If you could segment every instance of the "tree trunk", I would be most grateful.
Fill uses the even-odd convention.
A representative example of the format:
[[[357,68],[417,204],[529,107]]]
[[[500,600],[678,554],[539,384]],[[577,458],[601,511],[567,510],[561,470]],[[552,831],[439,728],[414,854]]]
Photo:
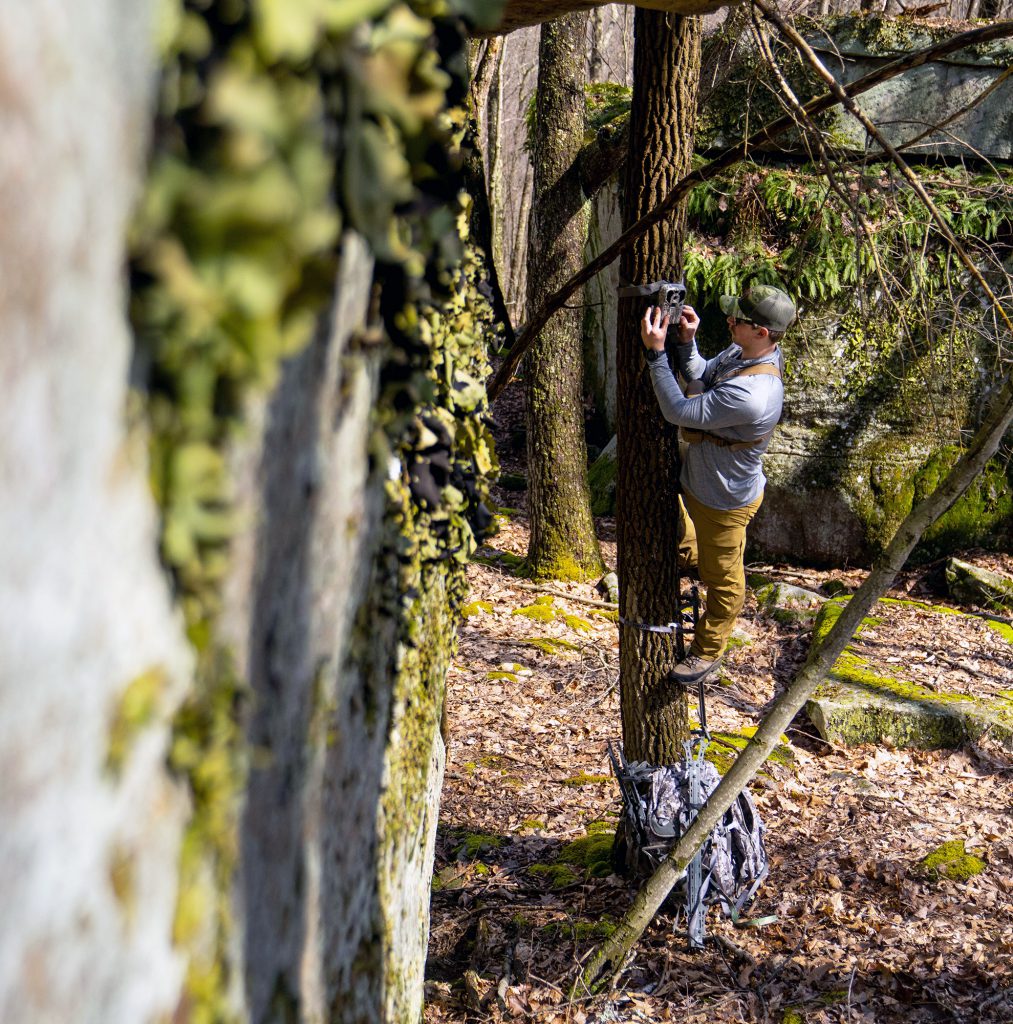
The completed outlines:
[[[627,758],[661,764],[679,759],[689,723],[681,693],[665,683],[664,678],[674,663],[674,636],[640,628],[674,622],[679,618],[679,574],[676,560],[679,462],[676,431],[663,420],[646,369],[638,323],[648,300],[620,301],[617,350],[618,430],[617,529],[621,619],[621,694],[623,735]],[[658,203],[690,168],[700,62],[700,19],[637,10],[635,26],[634,88],[625,199],[624,222],[631,225]],[[620,266],[623,280],[638,284],[681,278],[684,217],[681,206],[638,238],[625,252]]]
[[[560,310],[544,328],[529,357],[524,379],[527,436],[528,498],[531,526],[528,563],[533,576],[577,580],[601,573],[603,567],[591,515],[583,411],[582,309],[580,299],[569,308]],[[534,196],[528,284],[528,304],[536,307],[583,265],[583,249],[587,228],[587,211],[574,160],[582,148],[585,117],[583,54],[588,15],[574,14],[542,26],[540,37],[534,163]]]

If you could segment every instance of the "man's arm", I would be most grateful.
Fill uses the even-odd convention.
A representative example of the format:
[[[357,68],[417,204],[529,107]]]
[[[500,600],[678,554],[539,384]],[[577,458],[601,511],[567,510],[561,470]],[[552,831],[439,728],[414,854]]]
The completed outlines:
[[[743,427],[761,421],[768,404],[767,398],[769,382],[777,380],[773,377],[750,377],[748,383],[735,381],[727,382],[715,390],[689,398],[684,396],[666,360],[661,359],[649,364],[653,386],[662,414],[668,422],[693,429],[710,431],[733,427]]]

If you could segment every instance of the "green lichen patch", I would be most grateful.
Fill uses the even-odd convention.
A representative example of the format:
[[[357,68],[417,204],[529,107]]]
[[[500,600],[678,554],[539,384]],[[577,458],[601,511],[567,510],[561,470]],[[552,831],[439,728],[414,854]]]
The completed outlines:
[[[920,861],[916,867],[917,872],[933,880],[943,877],[955,881],[967,881],[971,878],[984,872],[987,866],[984,860],[972,854],[967,853],[963,839],[944,843]]]
[[[556,939],[562,938],[577,942],[584,942],[601,940],[610,937],[616,930],[617,924],[611,916],[606,914],[594,921],[582,920],[571,920],[550,922],[540,930],[549,938]]]
[[[502,662],[494,670],[490,671],[486,674],[486,679],[493,681],[498,680],[502,680],[515,683],[519,682],[521,677],[531,676],[534,671],[518,663],[506,662]]]
[[[116,778],[120,774],[138,734],[156,720],[162,695],[166,684],[165,672],[161,667],[155,666],[140,674],[125,687],[113,712],[109,728],[106,758],[106,770]]]
[[[465,605],[462,609],[462,615],[465,617],[474,617],[484,613],[488,614],[493,612],[493,606],[491,602],[484,600],[477,600]]]
[[[592,833],[573,841],[562,848],[558,857],[558,862],[584,868],[589,877],[605,877],[612,873],[611,856],[614,834],[610,833]]]
[[[459,859],[466,859],[473,860],[489,852],[499,849],[505,841],[503,837],[484,833],[463,832],[460,836],[461,841],[454,852]]]
[[[720,774],[724,775],[734,762],[738,755],[748,744],[757,731],[757,727],[746,727],[734,733],[712,732],[704,757],[713,764]],[[764,763],[784,767],[794,766],[795,756],[787,736],[782,734],[780,740]]]
[[[582,770],[578,775],[565,779],[562,784],[570,788],[578,788],[589,785],[601,784],[607,782],[611,779],[611,775],[590,774]]]
[[[806,1018],[803,1012],[794,1007],[788,1007],[783,1010],[781,1018],[781,1024],[806,1024]]]
[[[534,621],[543,622],[551,622],[557,618],[558,612],[553,606],[553,599],[549,596],[547,600],[541,597],[532,604],[515,609],[511,614],[528,618]]]
[[[585,827],[588,836],[609,834],[610,839],[614,835],[615,829],[615,822],[604,819],[595,819],[587,822]]]
[[[524,576],[524,558],[507,551],[503,551],[485,546],[471,555],[471,561],[494,568],[503,569],[515,576]]]
[[[517,831],[540,831],[545,829],[546,823],[539,819],[535,819],[526,819],[517,825]]]
[[[618,623],[619,618],[619,614],[618,610],[604,609],[595,609],[590,613],[596,617],[603,618],[614,623]]]
[[[579,645],[561,638],[545,637],[536,637],[521,642],[525,645],[534,647],[548,655],[557,655],[566,652],[580,651]]]
[[[567,626],[571,629],[578,632],[589,632],[593,628],[590,622],[586,619],[578,615],[564,613],[561,617]]]

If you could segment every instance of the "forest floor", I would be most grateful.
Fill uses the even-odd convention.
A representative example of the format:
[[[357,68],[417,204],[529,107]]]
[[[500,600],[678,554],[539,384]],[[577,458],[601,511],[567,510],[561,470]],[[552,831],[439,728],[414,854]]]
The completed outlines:
[[[637,886],[616,876],[592,877],[579,865],[566,865],[567,844],[586,835],[613,831],[621,805],[606,753],[606,740],[620,738],[617,623],[577,598],[599,599],[591,584],[546,584],[555,594],[534,591],[512,571],[528,544],[524,515],[509,515],[470,568],[471,602],[448,683],[449,741],[432,892],[432,927],[426,986],[425,1024],[512,1020],[582,1024],[643,1021],[720,1022],[1013,1022],[1013,763],[994,751],[964,749],[928,751],[833,747],[818,737],[802,713],[788,732],[791,757],[756,779],[751,790],[767,830],[771,872],[748,911],[750,919],[777,918],[763,927],[735,927],[715,908],[709,910],[705,950],[689,951],[679,917],[662,912],[647,930],[612,991],[592,1000],[570,1000],[568,992],[576,967],[628,908]],[[883,665],[919,666],[925,683],[992,691],[1013,689],[1013,647],[980,619],[931,616],[911,604],[891,606],[866,653]],[[749,640],[729,653],[707,695],[710,730],[732,732],[756,725],[806,657],[809,635],[761,616],[750,594],[739,624]],[[917,864],[943,843],[958,840],[985,863],[985,871],[964,881],[929,880]],[[767,575],[814,590],[831,578],[856,587],[863,573],[766,566]],[[932,567],[900,578],[892,595],[947,605]],[[605,559],[615,567],[614,523],[599,521]],[[1011,573],[1013,559],[971,553],[968,560]],[[542,620],[515,613],[542,599]]]

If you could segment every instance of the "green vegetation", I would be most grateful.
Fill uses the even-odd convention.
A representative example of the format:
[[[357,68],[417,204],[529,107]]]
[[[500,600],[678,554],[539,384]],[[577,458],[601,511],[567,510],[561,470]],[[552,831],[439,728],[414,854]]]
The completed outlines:
[[[114,711],[109,729],[106,759],[106,769],[115,777],[119,776],[134,742],[141,731],[157,719],[160,702],[166,681],[164,670],[154,666],[127,684]]]
[[[569,866],[565,864],[532,864],[526,869],[530,874],[547,879],[553,888],[563,888],[578,883],[580,879],[579,875]]]
[[[578,775],[569,778],[563,781],[563,785],[570,788],[575,788],[607,782],[611,779],[611,775],[590,774],[582,770]]]
[[[954,840],[943,844],[920,861],[917,866],[918,871],[931,879],[942,877],[955,881],[965,881],[985,871],[987,864],[981,859],[966,852],[964,841]]]
[[[539,650],[548,655],[556,655],[565,652],[580,651],[579,645],[565,639],[548,637],[540,637],[526,640],[521,642],[525,645],[534,647]]]
[[[713,764],[720,774],[724,775],[734,762],[740,751],[744,749],[756,732],[756,727],[745,727],[734,733],[712,732],[704,757]],[[772,763],[785,768],[794,765],[795,757],[787,737],[782,734],[779,744],[775,746],[765,763]]]
[[[491,602],[484,600],[477,600],[465,605],[462,609],[462,615],[465,617],[474,617],[484,613],[493,613],[493,606]]]
[[[503,837],[482,833],[470,833],[466,832],[461,835],[462,843],[456,848],[456,853],[459,858],[474,859],[486,853],[500,848],[504,842]]]

